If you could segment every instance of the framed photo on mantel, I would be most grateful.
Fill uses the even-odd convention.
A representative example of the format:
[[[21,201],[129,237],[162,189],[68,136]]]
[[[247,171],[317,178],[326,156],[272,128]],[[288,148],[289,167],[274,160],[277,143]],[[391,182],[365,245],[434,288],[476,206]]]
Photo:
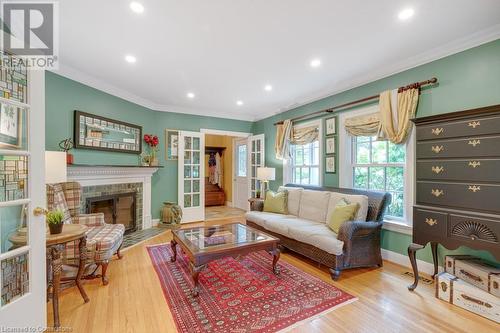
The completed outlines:
[[[74,140],[75,148],[91,149],[140,154],[142,151],[142,127],[140,126],[80,111],[75,110],[74,119]]]

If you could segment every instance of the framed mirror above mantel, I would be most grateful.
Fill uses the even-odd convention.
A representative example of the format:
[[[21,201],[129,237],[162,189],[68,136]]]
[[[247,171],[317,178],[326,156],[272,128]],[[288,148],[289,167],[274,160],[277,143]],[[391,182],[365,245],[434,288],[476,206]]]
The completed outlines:
[[[132,124],[76,110],[74,116],[74,140],[75,148],[82,149],[89,149],[139,154],[142,152],[142,126]]]

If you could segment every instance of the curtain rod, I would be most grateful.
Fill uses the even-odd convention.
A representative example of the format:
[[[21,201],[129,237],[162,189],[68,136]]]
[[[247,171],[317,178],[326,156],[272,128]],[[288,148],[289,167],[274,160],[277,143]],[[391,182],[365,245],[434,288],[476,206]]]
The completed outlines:
[[[296,121],[315,117],[323,113],[331,113],[338,110],[351,106],[362,103],[372,100],[378,99],[380,95],[375,95],[367,97],[357,100],[353,101],[343,104],[327,109],[296,117],[291,119],[292,123]],[[420,88],[421,86],[430,85],[437,83],[438,79],[434,77],[428,80],[412,83],[408,85],[398,88],[398,93],[409,89],[416,88]],[[283,124],[283,121],[280,121],[273,124],[276,125]]]

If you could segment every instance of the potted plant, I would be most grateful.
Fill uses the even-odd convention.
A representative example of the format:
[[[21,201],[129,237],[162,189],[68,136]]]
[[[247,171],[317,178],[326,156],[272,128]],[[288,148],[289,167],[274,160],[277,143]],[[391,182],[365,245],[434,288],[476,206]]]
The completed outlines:
[[[159,140],[157,136],[152,134],[145,134],[144,136],[144,140],[149,147],[150,154],[149,157],[149,165],[152,166],[158,166],[159,162],[157,156]]]
[[[54,210],[56,211],[51,211],[47,212],[46,217],[46,221],[49,227],[50,233],[51,234],[58,234],[62,232],[64,215],[62,211],[60,210]]]
[[[59,147],[65,152],[66,152],[66,156],[67,164],[72,164],[74,163],[74,159],[73,155],[69,152],[74,146],[73,142],[71,138],[68,138],[63,140],[59,143]]]

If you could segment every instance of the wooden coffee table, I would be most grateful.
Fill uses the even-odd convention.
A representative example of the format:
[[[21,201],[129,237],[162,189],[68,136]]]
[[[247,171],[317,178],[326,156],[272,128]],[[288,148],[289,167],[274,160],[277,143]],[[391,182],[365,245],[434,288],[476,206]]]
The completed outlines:
[[[280,256],[280,252],[278,248],[279,239],[240,223],[232,224],[173,230],[173,239],[171,243],[173,254],[170,262],[176,262],[177,250],[176,245],[178,244],[189,259],[190,263],[191,271],[194,282],[193,296],[198,296],[199,290],[199,285],[198,278],[200,273],[206,266],[210,262],[225,257],[239,257],[254,252],[264,250],[273,255],[273,270],[274,274],[279,274],[279,269],[277,265]]]

